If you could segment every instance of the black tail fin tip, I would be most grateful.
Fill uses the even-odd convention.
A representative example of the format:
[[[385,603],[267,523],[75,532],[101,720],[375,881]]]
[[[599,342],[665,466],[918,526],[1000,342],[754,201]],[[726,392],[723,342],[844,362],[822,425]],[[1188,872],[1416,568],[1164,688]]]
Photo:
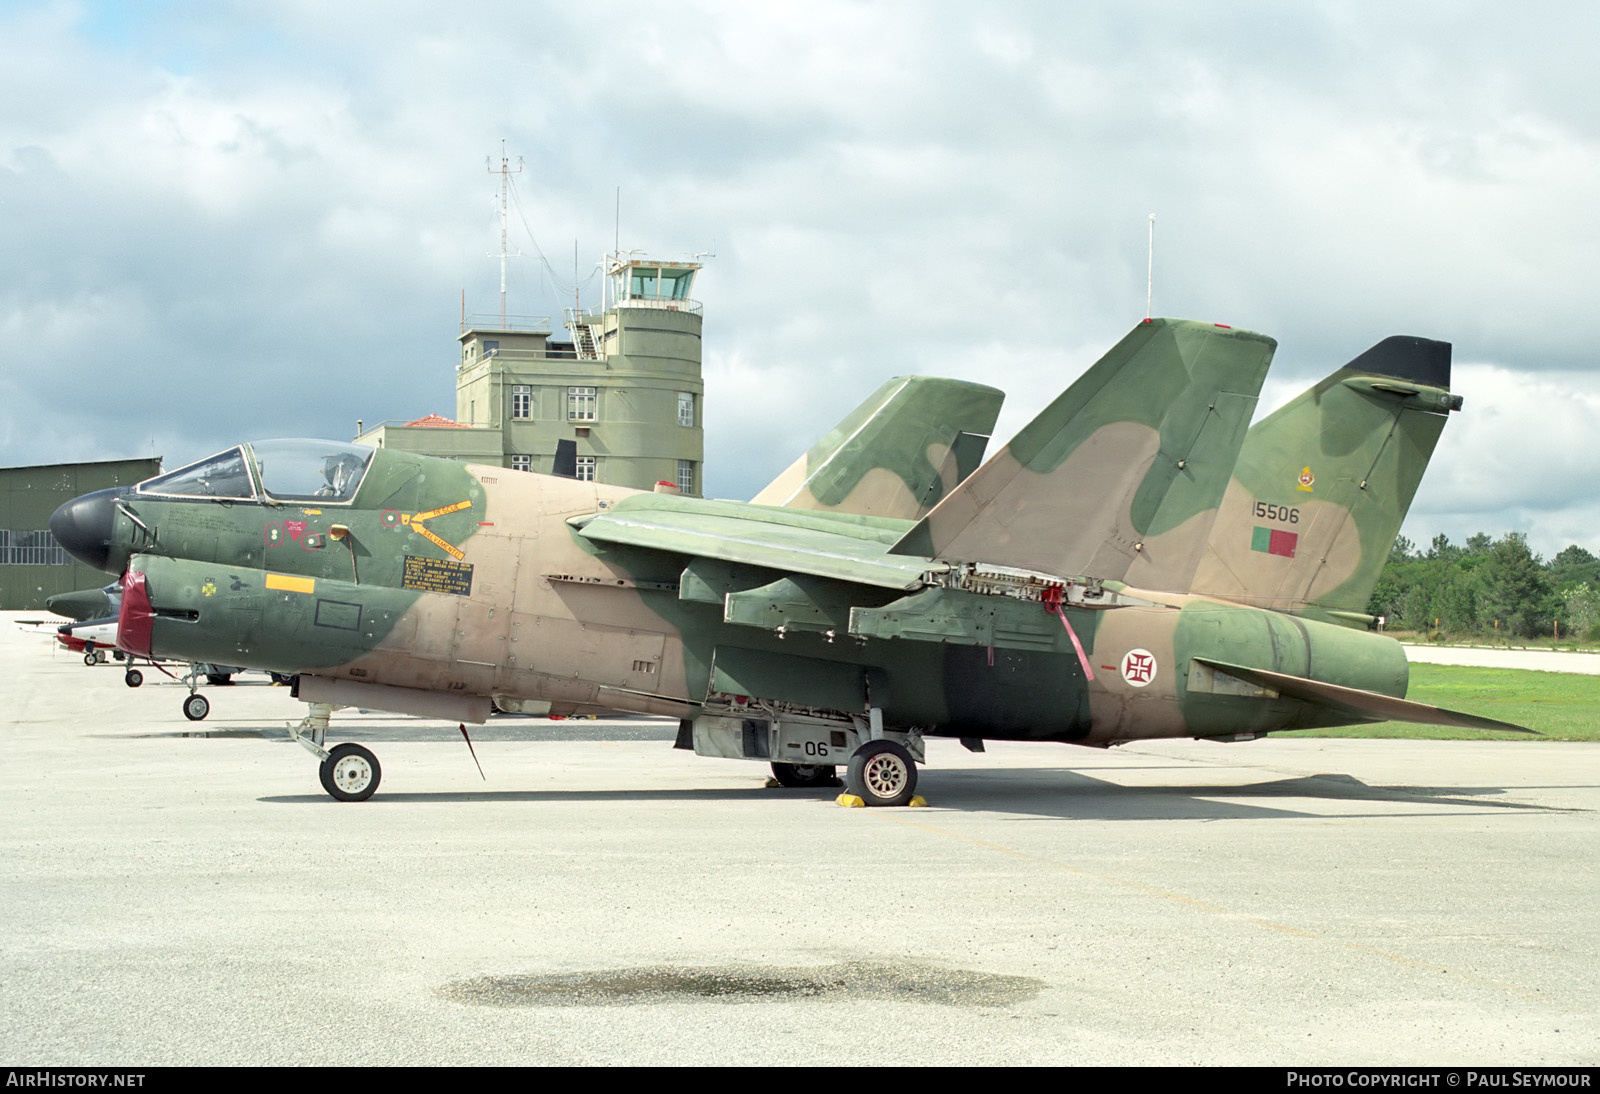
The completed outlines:
[[[1452,348],[1451,343],[1410,336],[1396,336],[1386,337],[1343,367],[1353,371],[1377,374],[1449,390]]]

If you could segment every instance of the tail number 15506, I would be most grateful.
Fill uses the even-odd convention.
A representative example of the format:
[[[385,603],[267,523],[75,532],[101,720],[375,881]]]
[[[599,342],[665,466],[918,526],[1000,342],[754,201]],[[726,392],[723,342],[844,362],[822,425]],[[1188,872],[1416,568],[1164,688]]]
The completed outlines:
[[[1294,507],[1265,503],[1257,501],[1254,506],[1254,513],[1255,517],[1292,524],[1299,524],[1300,510]]]

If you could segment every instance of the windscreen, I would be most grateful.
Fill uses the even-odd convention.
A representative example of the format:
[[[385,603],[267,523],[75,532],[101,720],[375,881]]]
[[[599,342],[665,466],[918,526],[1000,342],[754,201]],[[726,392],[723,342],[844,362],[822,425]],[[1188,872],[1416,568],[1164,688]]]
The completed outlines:
[[[242,447],[235,447],[170,473],[147,480],[137,486],[137,493],[183,497],[247,500],[255,496]]]
[[[349,502],[353,497],[376,450],[369,447],[346,442],[306,439],[280,439],[253,443],[251,447],[264,491],[271,499],[281,501],[329,503]]]

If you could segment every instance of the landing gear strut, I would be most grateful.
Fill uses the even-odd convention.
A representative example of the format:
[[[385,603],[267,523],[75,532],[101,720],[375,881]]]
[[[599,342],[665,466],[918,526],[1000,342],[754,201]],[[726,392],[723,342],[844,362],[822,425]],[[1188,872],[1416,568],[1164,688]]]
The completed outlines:
[[[209,700],[198,692],[199,681],[203,674],[201,664],[191,663],[189,670],[180,680],[189,688],[189,695],[182,701],[182,712],[189,721],[202,721],[208,716],[210,707]]]
[[[302,721],[289,727],[290,737],[320,759],[319,777],[325,791],[338,801],[363,801],[372,796],[381,782],[381,768],[375,754],[359,744],[342,743],[327,751],[323,746],[331,715],[338,707],[332,704],[312,702],[307,715]]]

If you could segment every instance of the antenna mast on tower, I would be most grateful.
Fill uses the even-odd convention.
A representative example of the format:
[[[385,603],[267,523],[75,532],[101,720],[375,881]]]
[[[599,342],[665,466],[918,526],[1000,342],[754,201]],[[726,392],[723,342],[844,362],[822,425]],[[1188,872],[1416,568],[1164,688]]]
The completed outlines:
[[[519,156],[518,167],[514,170],[510,169],[503,138],[501,164],[499,169],[494,168],[491,160],[486,161],[487,173],[496,173],[502,176],[500,195],[500,251],[498,256],[492,254],[487,257],[498,257],[500,261],[500,308],[501,328],[506,326],[507,275],[507,259],[511,256],[508,251],[507,217],[508,213],[507,200],[510,174],[522,172],[522,158]]]

